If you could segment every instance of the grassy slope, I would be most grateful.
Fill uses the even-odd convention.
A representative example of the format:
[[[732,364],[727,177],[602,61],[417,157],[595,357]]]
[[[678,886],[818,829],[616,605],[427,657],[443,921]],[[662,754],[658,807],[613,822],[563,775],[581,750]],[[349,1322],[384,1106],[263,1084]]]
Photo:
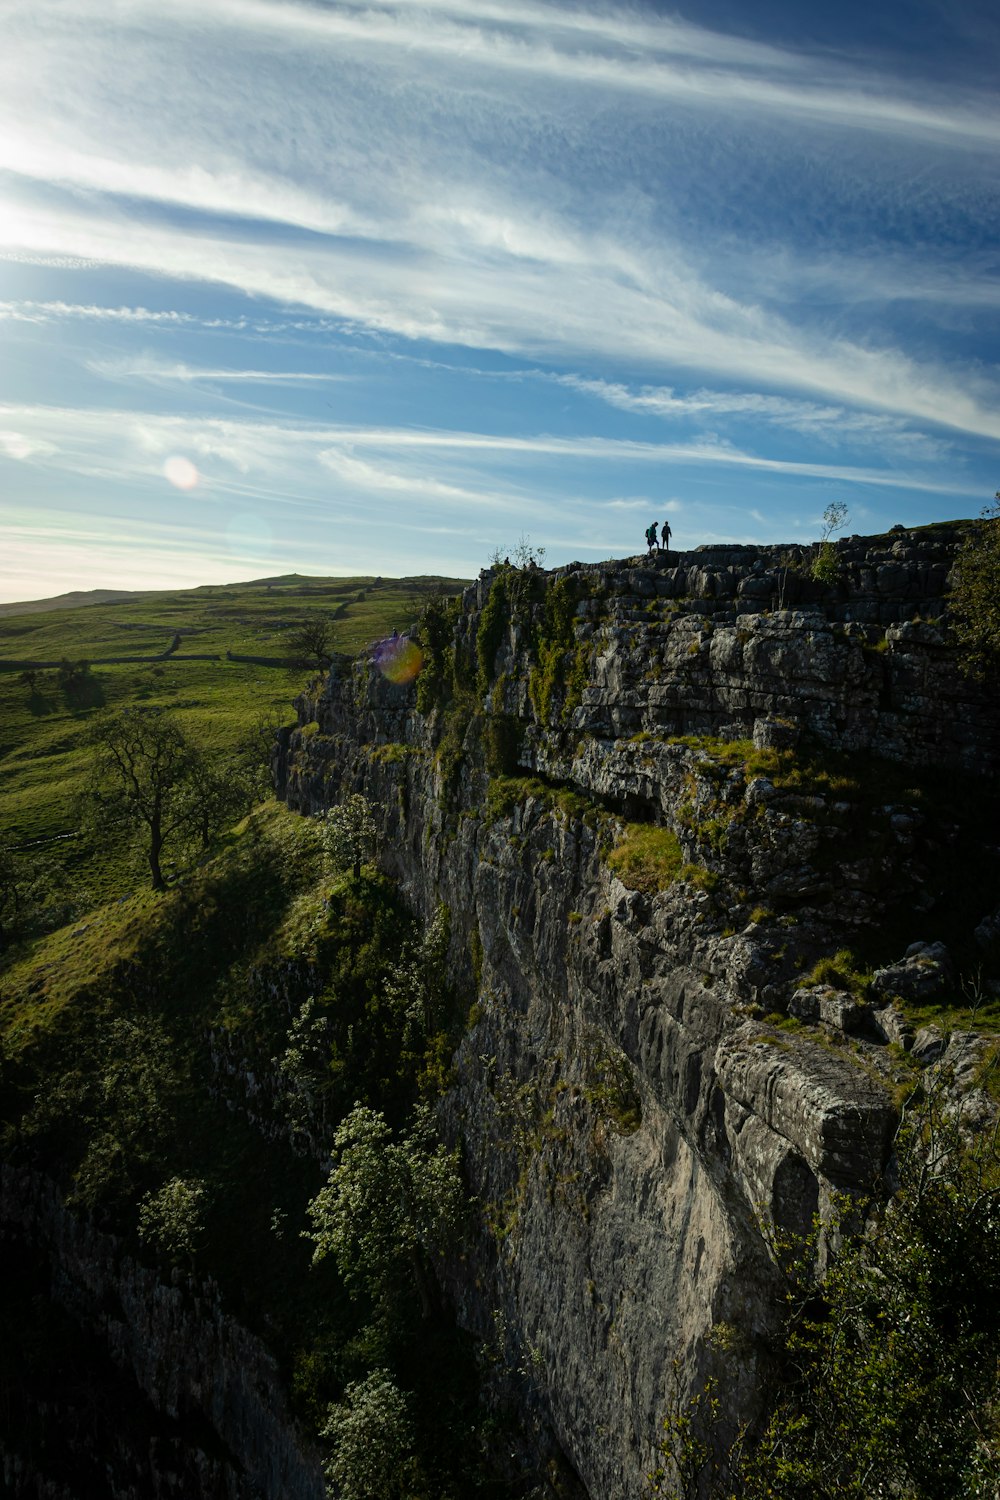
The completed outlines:
[[[0,670],[0,836],[17,845],[75,830],[74,801],[87,776],[90,758],[85,742],[88,723],[100,709],[140,703],[171,709],[197,744],[220,751],[233,747],[259,713],[276,712],[292,719],[291,702],[309,675],[305,668],[228,662],[226,653],[282,658],[287,636],[306,610],[330,614],[344,606],[334,623],[334,648],[353,654],[394,628],[404,630],[419,615],[424,599],[438,587],[454,593],[460,582],[425,578],[399,580],[294,578],[287,580],[139,595],[135,601],[0,618],[0,658],[11,660],[76,660],[123,654],[154,655],[168,648],[176,631],[183,634],[178,653],[160,662],[97,666],[83,690],[74,696],[59,688],[54,671],[45,672],[34,695],[12,670]],[[198,662],[187,657],[210,653],[216,659]],[[97,894],[111,894],[98,879]]]

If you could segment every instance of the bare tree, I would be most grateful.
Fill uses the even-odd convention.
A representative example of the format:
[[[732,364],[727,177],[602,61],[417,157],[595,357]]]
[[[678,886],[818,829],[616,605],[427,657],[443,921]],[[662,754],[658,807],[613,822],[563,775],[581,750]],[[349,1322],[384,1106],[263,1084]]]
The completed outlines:
[[[102,718],[94,727],[91,738],[95,754],[94,779],[89,796],[101,822],[127,825],[143,836],[154,890],[166,887],[160,861],[165,846],[191,822],[191,811],[188,791],[197,755],[174,720],[161,709],[128,707]]]
[[[332,656],[333,628],[329,617],[318,612],[312,611],[304,616],[300,624],[287,638],[287,645],[296,658],[319,668],[328,666]]]

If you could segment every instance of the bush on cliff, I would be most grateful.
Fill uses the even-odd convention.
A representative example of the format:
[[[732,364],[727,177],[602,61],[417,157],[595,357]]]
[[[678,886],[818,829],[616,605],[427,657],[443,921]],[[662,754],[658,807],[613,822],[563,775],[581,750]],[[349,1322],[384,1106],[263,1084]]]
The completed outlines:
[[[956,562],[951,595],[954,634],[960,645],[968,669],[977,677],[1000,669],[1000,492],[992,504],[984,508],[981,520],[971,527],[962,545]]]

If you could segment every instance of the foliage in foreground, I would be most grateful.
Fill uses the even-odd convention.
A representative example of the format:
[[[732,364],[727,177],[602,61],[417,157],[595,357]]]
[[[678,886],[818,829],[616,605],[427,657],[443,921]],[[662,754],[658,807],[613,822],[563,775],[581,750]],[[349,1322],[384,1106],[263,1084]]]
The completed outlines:
[[[1000,1484],[1000,1166],[996,1125],[976,1135],[949,1111],[939,1090],[909,1107],[898,1137],[898,1188],[889,1201],[874,1208],[864,1232],[851,1235],[824,1281],[816,1280],[813,1244],[789,1270],[787,1323],[778,1362],[778,1393],[758,1440],[750,1445],[745,1431],[728,1450],[720,1435],[718,1398],[711,1386],[687,1403],[674,1399],[665,1424],[661,1467],[650,1479],[648,1494],[678,1500],[913,1500],[993,1500]]]
[[[5,1160],[44,1171],[62,1184],[67,1196],[144,1258],[217,1280],[227,1308],[262,1335],[289,1373],[296,1413],[316,1437],[325,1431],[331,1474],[341,1493],[371,1500],[454,1500],[473,1491],[500,1496],[481,1470],[473,1351],[440,1304],[432,1275],[435,1250],[463,1215],[464,1195],[454,1156],[437,1141],[425,1100],[436,1097],[463,1009],[444,983],[447,918],[442,910],[423,930],[406,911],[390,882],[366,866],[358,877],[327,874],[317,825],[271,804],[180,886],[94,911],[80,935],[57,933],[6,973],[0,995],[0,1142]],[[30,1390],[52,1389],[64,1355],[41,1336],[31,1346]],[[372,1210],[370,1220],[338,1215],[338,1201]],[[333,1145],[338,1155],[326,1184],[317,1158]],[[0,1405],[0,1442],[15,1436]],[[249,1114],[246,1073],[260,1081]]]

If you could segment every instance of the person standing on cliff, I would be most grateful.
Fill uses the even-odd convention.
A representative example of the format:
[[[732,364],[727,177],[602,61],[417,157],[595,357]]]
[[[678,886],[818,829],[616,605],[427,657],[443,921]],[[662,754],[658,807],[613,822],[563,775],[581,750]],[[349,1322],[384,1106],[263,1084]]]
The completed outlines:
[[[669,553],[669,543],[672,532],[668,521],[665,519],[660,528],[661,534],[661,538],[660,547],[664,552]]]
[[[646,530],[645,535],[649,552],[653,552],[657,547],[657,523],[653,522]]]

